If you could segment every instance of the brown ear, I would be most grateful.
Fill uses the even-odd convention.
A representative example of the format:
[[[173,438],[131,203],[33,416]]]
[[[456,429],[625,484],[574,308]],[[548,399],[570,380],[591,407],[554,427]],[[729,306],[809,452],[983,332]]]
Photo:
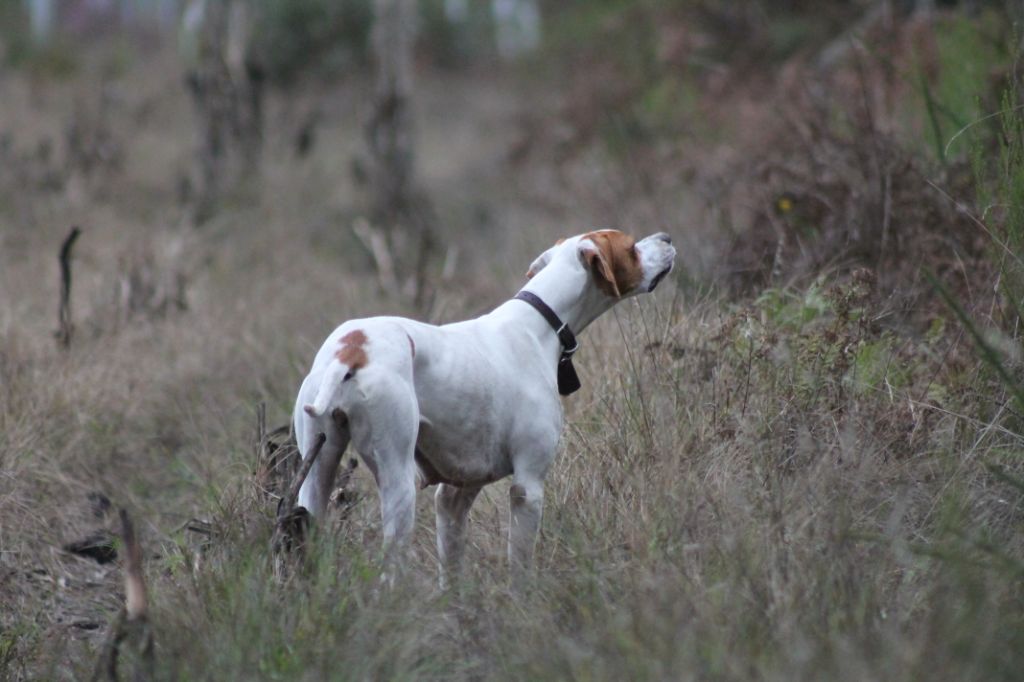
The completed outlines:
[[[616,298],[620,298],[621,294],[609,261],[602,248],[598,245],[595,249],[586,251],[584,257],[588,267],[594,275],[597,284],[600,289],[606,293]]]
[[[620,298],[634,290],[643,278],[643,272],[636,252],[633,238],[616,230],[598,230],[582,236],[580,254],[584,263],[594,275],[595,283],[602,292],[615,298]]]
[[[541,270],[547,265],[551,257],[549,252],[545,252],[534,261],[526,273],[526,278],[531,279]]]
[[[530,279],[534,276],[547,265],[551,258],[551,250],[550,248],[540,255],[531,265],[526,274],[526,278]],[[558,246],[566,240],[564,238],[560,238],[555,242],[554,246]]]

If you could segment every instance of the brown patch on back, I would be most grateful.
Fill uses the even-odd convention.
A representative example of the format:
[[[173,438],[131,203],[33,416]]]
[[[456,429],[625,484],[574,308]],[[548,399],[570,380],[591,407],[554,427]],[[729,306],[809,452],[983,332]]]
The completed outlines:
[[[615,230],[602,230],[585,234],[581,239],[588,239],[596,245],[598,250],[587,254],[586,258],[589,266],[594,275],[598,287],[606,294],[618,298],[635,289],[643,279],[643,272],[635,246],[635,238]]]
[[[338,341],[343,347],[334,355],[339,361],[347,366],[351,373],[367,365],[368,358],[364,348],[367,341],[367,337],[363,331],[357,329],[346,334]]]

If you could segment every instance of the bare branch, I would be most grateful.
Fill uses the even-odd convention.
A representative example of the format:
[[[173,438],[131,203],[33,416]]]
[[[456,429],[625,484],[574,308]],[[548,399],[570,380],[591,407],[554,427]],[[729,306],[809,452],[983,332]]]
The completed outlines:
[[[91,678],[93,682],[103,679],[118,681],[118,667],[126,641],[136,650],[137,657],[133,679],[141,682],[153,679],[155,671],[154,640],[148,617],[148,597],[142,567],[142,551],[137,539],[133,524],[123,508],[120,512],[124,550],[125,604],[113,625]]]
[[[282,500],[282,504],[279,508],[278,515],[279,520],[293,508],[295,507],[301,487],[326,441],[326,435],[322,432],[318,436],[295,476],[289,489],[286,495]]]
[[[326,441],[326,434],[320,433],[312,445],[295,476],[287,492],[279,502],[276,517],[276,523],[271,543],[273,554],[279,554],[282,550],[287,551],[302,547],[302,541],[308,516],[306,510],[296,507],[297,499],[302,486],[322,448]]]
[[[59,254],[59,260],[61,271],[61,287],[59,313],[59,328],[56,334],[59,346],[66,349],[70,347],[73,330],[73,325],[71,319],[70,298],[72,281],[70,264],[71,252],[75,242],[81,234],[81,229],[74,225],[62,244]]]
[[[353,232],[373,257],[377,272],[379,285],[387,294],[396,295],[399,291],[399,287],[392,258],[390,253],[385,235],[379,231],[374,229],[366,219],[358,218],[352,225]]]

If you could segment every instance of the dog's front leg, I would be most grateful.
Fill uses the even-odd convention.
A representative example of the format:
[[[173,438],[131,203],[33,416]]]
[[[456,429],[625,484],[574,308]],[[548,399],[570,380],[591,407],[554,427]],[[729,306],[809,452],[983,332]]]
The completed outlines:
[[[471,506],[481,489],[480,487],[457,487],[441,483],[435,495],[436,527],[440,577],[440,583],[443,590],[449,587],[458,576],[465,548],[465,534],[468,514]]]
[[[521,478],[517,476],[509,491],[510,499],[510,519],[508,549],[508,555],[514,584],[521,587],[532,565],[537,533],[540,527],[543,505],[543,481],[531,478]]]

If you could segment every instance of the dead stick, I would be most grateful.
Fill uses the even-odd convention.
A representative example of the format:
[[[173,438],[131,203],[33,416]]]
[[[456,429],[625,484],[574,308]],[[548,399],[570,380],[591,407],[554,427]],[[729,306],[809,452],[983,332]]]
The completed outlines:
[[[263,477],[266,464],[266,447],[267,443],[266,422],[266,404],[262,400],[257,406],[256,413],[257,423],[255,449],[255,465],[254,470],[259,477]],[[262,486],[262,479],[260,483]]]
[[[374,229],[366,219],[360,217],[352,225],[352,231],[370,253],[374,261],[378,276],[378,282],[381,289],[390,294],[397,295],[400,290],[393,260],[390,253],[385,235]]]
[[[89,682],[98,682],[104,678],[115,681],[118,679],[117,672],[118,658],[121,644],[125,637],[125,611],[122,607],[111,629],[110,634],[104,645]]]
[[[142,551],[135,534],[134,527],[125,509],[121,509],[120,516],[122,527],[122,537],[126,551],[124,570],[126,602],[126,609],[128,620],[136,620],[147,616],[147,593],[142,570]]]
[[[98,680],[105,675],[109,680],[118,680],[118,664],[122,647],[130,635],[135,633],[140,660],[134,676],[135,680],[152,680],[155,671],[154,642],[148,619],[148,605],[147,592],[142,569],[142,551],[136,537],[134,527],[126,511],[121,508],[120,515],[125,556],[123,568],[125,583],[125,605],[119,614],[93,674],[92,680]]]
[[[290,549],[303,533],[301,522],[296,526],[293,514],[300,489],[326,441],[325,433],[320,433],[306,457],[302,462],[286,494],[280,501],[277,511],[275,528],[272,537],[271,547],[274,554],[278,554],[283,549]]]
[[[81,233],[81,229],[74,225],[62,244],[59,255],[59,260],[61,271],[61,286],[59,316],[59,328],[57,334],[58,344],[65,349],[71,345],[72,329],[70,303],[71,283],[72,285],[70,262],[72,247]]]
[[[124,570],[126,600],[125,611],[126,615],[125,624],[137,631],[140,662],[135,672],[134,680],[152,680],[155,671],[154,642],[148,619],[148,602],[147,591],[142,568],[142,550],[136,536],[134,527],[125,509],[120,509],[120,516],[122,527],[122,537],[126,551]]]
[[[277,517],[279,522],[286,517],[294,508],[301,488],[323,446],[326,441],[326,435],[322,433],[318,435],[307,456],[303,461],[278,509]]]

